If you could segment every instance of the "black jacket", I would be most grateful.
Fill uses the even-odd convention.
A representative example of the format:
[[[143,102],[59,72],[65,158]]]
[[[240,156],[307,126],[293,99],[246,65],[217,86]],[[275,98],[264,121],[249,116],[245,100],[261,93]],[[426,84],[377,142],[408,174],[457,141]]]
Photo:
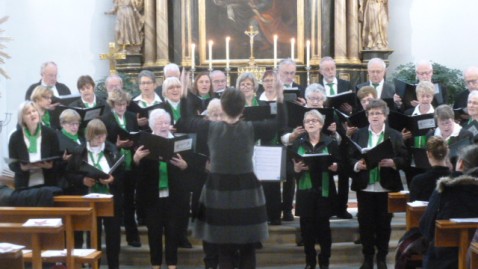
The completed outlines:
[[[414,200],[424,201],[428,201],[436,187],[436,183],[441,177],[445,177],[450,175],[450,170],[448,167],[440,166],[434,166],[421,174],[416,175],[412,180],[409,188],[410,192],[410,201],[416,201]]]
[[[55,85],[56,88],[60,96],[61,95],[70,95],[71,93],[70,89],[64,84],[57,82]],[[37,83],[35,83],[30,86],[27,90],[26,94],[25,95],[25,100],[30,100],[30,97],[33,91],[36,87],[41,85],[41,80]]]
[[[443,178],[437,182],[437,187],[431,197],[427,208],[420,222],[420,230],[425,238],[430,242],[429,248],[424,260],[424,268],[443,269],[458,268],[458,248],[438,248],[434,246],[435,221],[440,219],[461,218],[474,218],[478,217],[478,175],[476,172],[470,175],[462,175],[455,177],[451,177]]]
[[[41,125],[41,131],[42,135],[41,142],[41,158],[43,159],[49,157],[59,156],[60,155],[58,138],[54,130],[48,127]],[[10,136],[9,147],[9,157],[12,159],[25,160],[29,160],[29,155],[27,147],[24,140],[22,129],[18,129]],[[30,171],[22,171],[20,167],[20,162],[17,161],[9,164],[10,169],[15,173],[15,185],[17,189],[28,187],[30,174]],[[58,165],[60,161],[53,161],[53,167],[50,169],[42,169],[44,178],[45,185],[50,186],[58,186],[58,180],[60,176],[58,172]]]
[[[403,186],[400,177],[399,170],[409,166],[409,161],[405,145],[404,145],[401,133],[387,126],[385,127],[384,140],[390,137],[394,151],[394,157],[392,158],[397,168],[396,169],[385,167],[380,168],[380,183],[382,187],[391,191],[399,191],[403,189]],[[351,190],[358,191],[365,189],[369,182],[369,171],[353,172]],[[351,139],[363,148],[368,147],[369,133],[368,126],[358,130]],[[350,147],[349,152],[350,160],[349,158],[350,164],[353,168],[357,162],[361,159],[361,155],[354,147]]]

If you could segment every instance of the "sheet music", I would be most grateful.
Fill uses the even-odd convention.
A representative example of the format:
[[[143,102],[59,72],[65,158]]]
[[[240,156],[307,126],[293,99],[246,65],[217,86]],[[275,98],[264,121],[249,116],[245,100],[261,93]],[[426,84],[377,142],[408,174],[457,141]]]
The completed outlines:
[[[97,198],[111,198],[114,196],[111,194],[95,193],[89,193],[89,194],[82,196],[85,198],[92,198],[90,199]]]
[[[192,138],[188,138],[190,139],[186,139],[175,141],[174,144],[174,153],[180,152],[193,149],[192,148]]]
[[[416,200],[418,201],[408,202],[407,203],[408,205],[412,207],[423,207],[428,206],[428,201],[420,201]]]
[[[411,192],[408,190],[403,190],[398,193],[404,194],[408,194]]]
[[[99,109],[93,109],[86,111],[83,121],[88,121],[96,118],[100,116],[101,111],[101,107],[97,108]]]
[[[254,168],[254,172],[259,180],[264,180],[279,181],[281,178],[282,163],[283,155],[283,147],[275,147],[255,146],[254,149],[253,162]]]
[[[419,130],[426,129],[434,128],[435,126],[435,119],[431,118],[433,119],[428,119],[420,120],[417,122],[418,128]]]
[[[25,248],[25,246],[19,245],[3,242],[1,242],[0,245],[0,253],[5,253],[14,252],[21,249]]]
[[[29,219],[21,226],[28,227],[58,227],[62,225],[62,219],[60,218],[50,218],[46,219]]]
[[[451,218],[450,221],[458,223],[478,223],[478,218]]]

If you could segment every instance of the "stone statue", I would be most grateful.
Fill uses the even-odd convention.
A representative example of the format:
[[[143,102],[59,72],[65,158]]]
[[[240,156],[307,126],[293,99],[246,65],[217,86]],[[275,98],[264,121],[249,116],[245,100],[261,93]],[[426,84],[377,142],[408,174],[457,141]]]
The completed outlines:
[[[116,24],[115,28],[116,38],[116,43],[121,46],[124,52],[131,53],[139,53],[143,39],[143,34],[142,32],[144,24],[144,17],[140,14],[139,9],[142,5],[135,0],[113,0],[115,7],[110,11],[104,13],[110,15],[116,15]]]
[[[388,48],[388,23],[389,19],[388,6],[388,0],[360,0],[359,14],[360,18],[359,18],[362,23],[362,41],[363,49],[368,50],[382,50]]]

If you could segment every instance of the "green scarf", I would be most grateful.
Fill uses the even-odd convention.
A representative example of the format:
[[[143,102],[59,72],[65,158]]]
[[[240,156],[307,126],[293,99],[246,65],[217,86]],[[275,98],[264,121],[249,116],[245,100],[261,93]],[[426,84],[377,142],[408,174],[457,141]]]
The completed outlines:
[[[298,185],[299,190],[308,190],[312,188],[312,182],[310,172],[306,171],[300,179],[299,182],[299,187]],[[329,179],[329,173],[328,171],[324,171],[321,176],[322,180],[322,197],[329,197],[330,188]],[[305,154],[305,150],[303,146],[300,146],[298,150],[298,154],[301,155]],[[325,146],[321,153],[323,153],[328,154],[328,150]]]
[[[424,136],[415,136],[414,139],[414,147],[417,148],[426,148],[427,139],[426,135],[422,135]]]
[[[96,103],[92,103],[94,104],[90,106],[89,103],[85,102],[83,103],[86,109],[87,108],[91,108],[96,107]]]
[[[42,122],[45,126],[50,127],[51,127],[51,122],[50,115],[49,111],[45,111],[44,115],[42,117]]]
[[[80,143],[79,137],[78,134],[74,135],[68,132],[64,129],[62,127],[61,131],[65,136],[72,140],[76,143]]]
[[[166,190],[169,188],[169,183],[168,170],[167,163],[161,161],[159,165],[159,191]]]
[[[140,103],[143,108],[145,108],[149,107],[149,106],[146,102],[141,100]],[[152,106],[160,103],[158,101],[154,101],[152,105],[151,106]]]
[[[91,188],[91,192],[94,193],[100,193],[109,194],[109,186],[107,185],[102,184],[98,182],[96,182],[94,186]],[[101,152],[100,153],[97,160],[95,162],[93,154],[91,151],[88,151],[89,156],[93,163],[94,167],[102,171],[103,171],[100,165],[100,162],[103,157],[104,157],[104,153],[103,151]]]
[[[122,155],[124,155],[125,170],[127,171],[131,171],[132,167],[132,163],[133,159],[132,153],[130,149],[121,148],[120,151]],[[119,118],[119,117],[115,111],[113,114],[115,119],[117,123],[123,130],[128,131],[126,128],[126,117],[124,117],[123,122],[122,124]]]
[[[199,98],[203,100],[206,100],[211,98],[210,94],[208,93],[204,96],[200,96],[199,94]]]
[[[181,118],[180,104],[178,102],[177,108],[174,108],[173,105],[170,104],[173,114],[173,119],[175,123]]]
[[[259,103],[256,97],[253,97],[252,102],[250,106],[252,107],[259,106]],[[245,107],[249,107],[247,104],[247,102],[245,106]]]
[[[369,175],[370,173],[369,184],[375,184],[375,183],[380,181],[380,167],[378,166],[370,170]],[[368,147],[371,148],[383,142],[384,138],[384,132],[381,133],[377,142],[376,145],[372,145],[372,133],[370,130],[369,133]]]
[[[36,133],[32,135],[29,130],[28,128],[24,128],[24,132],[29,141],[29,145],[28,152],[31,153],[37,153],[38,149],[37,146],[38,138],[40,137],[41,131],[41,126],[39,123],[36,130]]]

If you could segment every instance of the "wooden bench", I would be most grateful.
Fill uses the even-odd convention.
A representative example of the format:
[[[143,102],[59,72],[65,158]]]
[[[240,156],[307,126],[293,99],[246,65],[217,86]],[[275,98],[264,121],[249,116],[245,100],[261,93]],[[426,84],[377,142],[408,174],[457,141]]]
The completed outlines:
[[[390,192],[392,193],[388,193],[388,212],[391,213],[405,212],[406,210],[407,203],[409,200],[409,193],[397,192]]]
[[[14,251],[2,253],[0,255],[0,269],[24,269],[24,262],[23,257],[22,250],[16,250]]]
[[[48,260],[56,262],[66,262],[68,268],[74,268],[75,264],[79,265],[82,263],[89,263],[93,265],[93,268],[98,268],[98,261],[101,256],[101,251],[97,251],[85,261],[85,257],[75,257],[71,254],[74,247],[74,231],[90,231],[92,238],[92,248],[98,249],[97,241],[92,237],[97,238],[97,219],[92,208],[62,207],[0,207],[0,222],[7,222],[22,223],[31,218],[62,218],[66,237],[66,245],[63,245],[67,252],[66,257],[49,258]],[[27,255],[23,258],[27,261],[31,261],[33,258]]]
[[[63,195],[54,197],[54,202],[56,206],[65,207],[88,207],[93,209],[94,213],[97,217],[110,217],[114,216],[114,203],[113,198],[86,198],[82,196],[76,195]]]
[[[478,242],[473,242],[470,244],[471,254],[471,260],[470,262],[471,268],[478,268]]]
[[[463,223],[453,222],[449,220],[437,220],[435,228],[435,247],[458,247],[458,256],[459,260],[458,269],[466,269],[466,257],[468,248],[470,244],[472,238],[475,232],[478,227],[478,223]]]
[[[34,227],[27,227],[23,226],[23,223],[0,223],[0,241],[22,245],[31,250],[32,262],[32,269],[42,269],[42,261],[41,254],[42,250],[55,249],[64,249],[65,239],[64,227],[63,225],[55,227],[40,226]],[[13,267],[2,267],[5,268],[11,268]],[[23,263],[23,258],[21,260]],[[4,264],[0,265],[4,266]]]
[[[406,227],[407,231],[412,230],[410,229],[415,228],[419,227],[420,220],[424,213],[425,213],[427,206],[411,206],[407,204],[406,207]]]

